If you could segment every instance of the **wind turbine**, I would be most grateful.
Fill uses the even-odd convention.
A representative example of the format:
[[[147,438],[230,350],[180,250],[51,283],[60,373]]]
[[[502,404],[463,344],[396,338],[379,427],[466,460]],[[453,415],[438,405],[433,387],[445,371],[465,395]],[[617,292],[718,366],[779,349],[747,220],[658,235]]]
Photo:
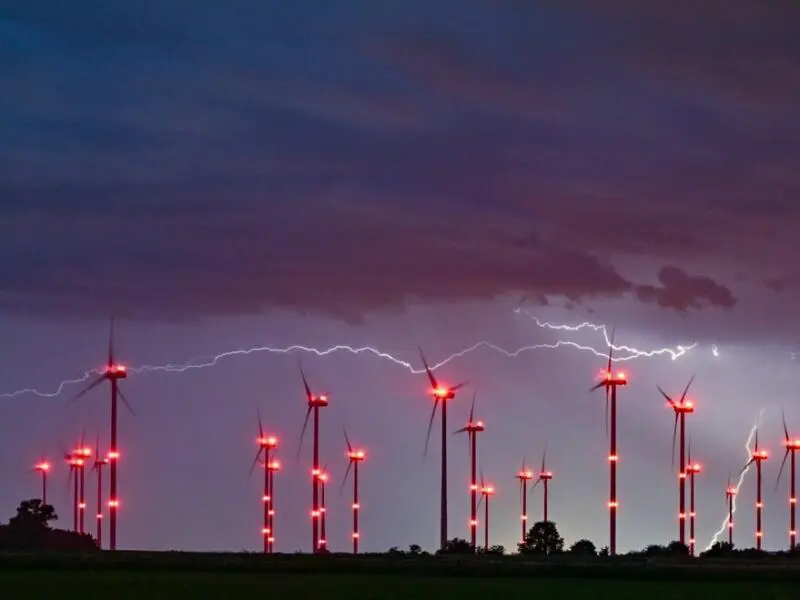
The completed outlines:
[[[433,397],[434,403],[428,427],[425,445],[424,455],[426,456],[437,408],[441,403],[441,421],[442,425],[441,438],[441,489],[440,496],[441,500],[440,507],[440,549],[444,550],[447,543],[447,434],[446,408],[448,401],[455,400],[456,391],[466,385],[466,381],[450,387],[440,384],[434,376],[420,348],[418,349],[427,375],[432,388],[430,392]]]
[[[46,460],[42,460],[37,463],[31,471],[39,473],[41,481],[41,495],[42,505],[47,504],[47,475],[51,467],[51,465]]]
[[[727,526],[728,530],[728,542],[731,547],[733,546],[734,511],[734,499],[737,493],[736,487],[732,485],[730,474],[729,475],[725,493],[728,512]]]
[[[694,406],[692,402],[686,400],[686,396],[695,377],[693,374],[677,402],[672,398],[658,385],[657,388],[674,412],[674,422],[672,442],[672,466],[674,470],[676,434],[680,425],[679,476],[679,511],[678,516],[679,538],[680,544],[685,544],[685,529],[686,511],[685,507],[686,461],[685,447],[686,437],[686,415],[694,412]]]
[[[268,468],[270,461],[270,452],[278,446],[278,438],[272,435],[266,436],[264,432],[260,411],[257,408],[257,416],[258,430],[259,434],[257,439],[258,449],[251,465],[248,477],[252,476],[252,473],[256,465],[260,462],[265,466],[264,475],[262,501],[263,507],[263,523],[262,527],[263,551],[265,554],[270,552],[270,544],[269,539],[272,535],[270,523],[270,512],[272,508],[272,503],[270,483],[270,472]]]
[[[453,433],[456,434],[467,433],[468,438],[470,461],[470,536],[473,552],[477,551],[477,527],[478,523],[477,512],[478,493],[477,470],[477,435],[485,430],[483,421],[474,421],[474,413],[476,396],[474,393],[468,421],[467,425]]]
[[[590,389],[590,392],[604,387],[606,394],[606,426],[608,427],[610,419],[610,451],[608,456],[610,481],[610,491],[608,504],[609,512],[609,556],[616,556],[616,519],[618,506],[616,484],[617,464],[618,460],[617,445],[617,388],[628,384],[625,373],[620,371],[615,374],[612,371],[612,355],[614,347],[614,331],[609,341],[609,350],[607,367],[602,376],[602,380]]]
[[[329,478],[326,465],[318,474],[320,493],[320,526],[319,549],[321,551],[327,551],[327,546],[326,519],[327,509],[325,495],[326,486]]]
[[[689,549],[691,557],[695,555],[695,547],[696,543],[695,536],[696,514],[695,505],[695,478],[702,470],[702,466],[700,463],[692,462],[691,453],[691,444],[689,444],[686,468],[689,480]]]
[[[67,462],[69,468],[68,473],[67,485],[68,489],[72,484],[72,501],[73,523],[73,532],[79,532],[79,500],[80,484],[78,472],[83,463],[83,459],[79,456],[70,452],[64,453],[64,458]]]
[[[789,531],[790,551],[795,550],[797,533],[796,526],[796,505],[797,503],[795,483],[796,473],[795,463],[796,465],[795,455],[796,451],[800,450],[800,439],[796,438],[790,438],[785,416],[782,408],[782,417],[784,433],[784,440],[785,452],[777,478],[775,488],[777,490],[784,467],[786,463],[787,457],[791,456],[790,465],[789,513],[790,526]]]
[[[527,532],[527,488],[528,482],[534,478],[534,474],[531,470],[526,468],[525,460],[524,456],[521,467],[519,472],[515,476],[520,482],[521,512],[521,528],[522,532],[521,543],[525,543]]]
[[[127,377],[127,368],[123,365],[116,363],[114,356],[114,321],[112,318],[110,328],[107,363],[102,372],[86,387],[70,400],[70,404],[75,401],[105,381],[110,381],[110,449],[108,455],[110,469],[109,510],[109,550],[116,551],[117,523],[117,513],[120,503],[118,495],[118,464],[120,456],[118,445],[118,399],[122,401],[130,412],[136,415],[119,387],[119,381]]]
[[[280,471],[281,467],[281,463],[277,460],[274,459],[265,465],[268,472],[268,479],[269,495],[270,499],[269,504],[270,506],[268,514],[269,520],[268,522],[269,534],[267,538],[268,546],[268,553],[272,554],[274,550],[275,536],[274,518],[275,514],[275,488],[274,477],[275,473]]]
[[[763,538],[762,521],[763,508],[762,485],[763,481],[762,472],[762,463],[768,459],[768,451],[759,448],[758,437],[758,427],[755,434],[754,448],[750,459],[742,469],[743,472],[750,464],[755,464],[757,476],[756,520],[756,549],[761,551]]]
[[[546,469],[546,444],[545,446],[542,457],[541,469],[535,482],[531,489],[532,492],[541,481],[543,484],[543,512],[544,522],[548,522],[548,516],[549,494],[548,483],[553,477],[553,473]]]
[[[298,459],[309,419],[313,414],[313,449],[312,472],[312,509],[311,513],[312,525],[312,552],[315,553],[324,547],[324,532],[320,540],[320,521],[324,519],[320,505],[320,487],[319,478],[320,474],[319,461],[319,410],[328,406],[328,394],[317,395],[313,394],[307,380],[301,363],[299,363],[300,372],[304,387],[307,404],[307,410],[300,438],[300,443],[298,449]]]
[[[481,497],[479,501],[484,503],[484,552],[488,552],[489,546],[489,502],[490,498],[495,492],[494,486],[485,484],[482,472],[481,475]]]
[[[89,459],[92,455],[92,450],[84,445],[84,435],[82,435],[80,445],[73,453],[79,457],[77,473],[79,477],[79,501],[78,505],[79,513],[79,533],[85,533],[85,511],[86,507],[85,494],[85,468]]]
[[[353,517],[353,529],[352,534],[353,554],[357,554],[360,539],[359,520],[360,503],[359,498],[359,464],[366,459],[366,452],[362,449],[354,449],[350,442],[346,430],[344,430],[344,435],[347,446],[348,465],[342,483],[340,494],[346,482],[351,469],[353,470],[353,501],[352,505]]]
[[[103,514],[102,485],[103,481],[102,470],[109,462],[108,458],[101,458],[99,446],[99,433],[96,440],[95,455],[95,459],[92,470],[96,472],[97,495],[96,502],[96,534],[98,547],[102,549],[102,524]]]

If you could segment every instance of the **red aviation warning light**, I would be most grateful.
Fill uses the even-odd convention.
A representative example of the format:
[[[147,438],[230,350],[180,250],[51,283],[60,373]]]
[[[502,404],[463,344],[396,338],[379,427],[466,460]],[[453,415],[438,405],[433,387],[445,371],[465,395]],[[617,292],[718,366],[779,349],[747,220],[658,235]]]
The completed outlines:
[[[122,379],[128,377],[128,371],[126,366],[119,364],[114,363],[104,366],[104,373],[105,377],[112,379]]]

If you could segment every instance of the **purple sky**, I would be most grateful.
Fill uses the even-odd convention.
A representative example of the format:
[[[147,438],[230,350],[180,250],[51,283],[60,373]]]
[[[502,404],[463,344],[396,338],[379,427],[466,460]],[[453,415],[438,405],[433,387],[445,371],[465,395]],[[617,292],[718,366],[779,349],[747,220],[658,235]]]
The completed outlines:
[[[370,453],[362,477],[363,550],[416,543],[433,549],[438,539],[438,452],[421,459],[430,402],[425,378],[397,361],[418,365],[417,343],[435,364],[483,340],[508,351],[566,340],[585,346],[529,349],[512,357],[485,345],[454,359],[436,371],[445,380],[474,382],[451,406],[452,429],[465,422],[473,389],[487,430],[480,443],[483,471],[499,490],[493,505],[494,541],[512,546],[517,538],[519,502],[514,475],[524,454],[535,463],[546,441],[553,472],[551,514],[570,543],[583,536],[605,545],[607,473],[602,394],[588,394],[606,349],[602,331],[553,331],[530,318],[568,324],[617,322],[619,343],[645,351],[697,344],[674,361],[669,352],[625,363],[632,382],[620,397],[620,550],[675,539],[676,488],[670,468],[671,417],[655,385],[677,393],[695,371],[698,411],[689,422],[695,453],[708,467],[699,481],[698,542],[703,547],[722,522],[726,477],[745,462],[744,441],[763,407],[763,444],[780,453],[780,406],[800,432],[795,388],[800,207],[800,8],[794,0],[757,3],[674,0],[666,7],[630,1],[455,2],[302,2],[122,1],[81,7],[13,1],[0,3],[0,211],[0,297],[2,434],[0,438],[0,515],[10,516],[19,500],[38,491],[28,465],[75,441],[83,427],[107,441],[107,401],[100,390],[67,407],[79,384],[59,385],[103,364],[109,313],[117,313],[119,356],[134,369],[260,346],[373,347],[397,360],[365,353],[253,352],[182,373],[142,370],[123,383],[138,416],[122,413],[120,546],[136,548],[259,549],[259,478],[247,482],[259,405],[269,430],[281,436],[277,549],[308,549],[309,446],[294,460],[305,407],[296,362],[301,355],[312,384],[333,396],[323,415],[323,457],[331,473],[330,548],[349,549],[349,501],[337,493],[346,464],[341,426]],[[466,440],[451,440],[451,536],[466,536],[468,512]],[[778,455],[766,465],[766,545],[773,549],[787,544],[785,492],[773,493]],[[752,546],[754,479],[742,488],[738,544]],[[65,468],[60,463],[51,488],[66,527],[69,523]],[[541,511],[538,490],[530,510]]]

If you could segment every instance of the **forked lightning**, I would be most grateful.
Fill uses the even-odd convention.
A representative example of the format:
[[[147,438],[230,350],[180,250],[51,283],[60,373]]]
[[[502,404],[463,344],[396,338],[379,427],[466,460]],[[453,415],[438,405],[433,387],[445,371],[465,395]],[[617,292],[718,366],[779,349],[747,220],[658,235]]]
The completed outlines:
[[[752,446],[759,424],[760,420],[766,409],[761,409],[758,414],[756,423],[751,429],[745,445],[748,461],[754,451]],[[734,515],[736,511],[736,496],[742,485],[745,477],[749,471],[753,464],[752,462],[747,464],[740,474],[734,489],[735,490],[732,501],[733,503],[733,511]],[[727,513],[720,528],[711,539],[705,549],[706,552],[716,543],[726,530],[728,526],[728,517]]]
[[[335,345],[322,349],[301,345],[291,345],[284,347],[258,346],[249,348],[226,351],[210,357],[197,357],[180,364],[171,363],[160,365],[144,365],[128,368],[128,375],[136,375],[151,372],[165,372],[178,373],[190,370],[212,367],[224,359],[232,357],[264,352],[278,354],[305,353],[314,354],[320,357],[339,352],[348,352],[355,355],[368,354],[386,360],[406,369],[413,374],[421,374],[425,372],[423,368],[416,367],[410,362],[370,346],[353,347],[348,345]],[[526,345],[513,350],[509,350],[487,341],[480,341],[450,355],[438,362],[431,365],[431,370],[435,370],[456,359],[483,348],[491,350],[513,359],[526,352],[542,349],[572,348],[579,351],[588,352],[602,358],[606,356],[605,351],[569,340],[559,340],[553,343]],[[668,347],[649,350],[642,350],[624,345],[614,346],[614,351],[624,353],[613,358],[615,362],[623,362],[639,358],[650,358],[666,355],[675,360],[685,355],[698,344],[694,343],[689,346],[676,345],[673,349]],[[43,397],[55,397],[60,395],[66,387],[87,381],[93,376],[104,373],[104,368],[85,372],[81,377],[62,381],[53,392],[45,392],[32,388],[25,388],[10,392],[0,393],[0,398],[11,398],[22,395],[31,394]],[[540,320],[523,309],[518,308],[514,311],[531,317],[539,328],[575,333],[585,329],[602,333],[606,348],[610,342],[605,325],[586,322],[578,325],[553,324]]]

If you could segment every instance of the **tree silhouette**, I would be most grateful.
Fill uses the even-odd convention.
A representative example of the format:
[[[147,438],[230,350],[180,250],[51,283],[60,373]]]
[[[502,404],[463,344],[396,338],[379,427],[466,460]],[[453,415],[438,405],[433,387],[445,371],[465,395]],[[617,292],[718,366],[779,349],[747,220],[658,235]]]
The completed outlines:
[[[603,557],[607,557],[610,555],[608,546],[604,546],[598,551],[598,556]]]
[[[14,532],[44,532],[50,529],[50,522],[58,519],[53,506],[48,504],[43,504],[40,499],[29,499],[21,502],[17,510],[17,514],[9,520],[8,526]]]
[[[40,499],[31,499],[21,502],[17,509],[15,516],[10,519],[7,525],[0,525],[0,550],[13,550],[36,551],[44,550],[59,551],[97,551],[97,546],[91,535],[81,534],[51,528],[50,523],[58,518],[53,507],[48,504],[43,504]]]
[[[701,553],[700,556],[703,557],[719,557],[731,555],[734,551],[734,546],[726,542],[715,542],[708,550]]]
[[[563,552],[564,542],[558,531],[556,524],[552,521],[539,521],[532,526],[526,535],[525,542],[518,545],[519,552],[523,554],[541,554],[548,555]]]
[[[587,556],[597,556],[597,549],[594,543],[587,539],[581,539],[572,544],[572,545],[568,551],[572,554]]]
[[[670,556],[690,556],[690,551],[688,545],[676,540],[669,543],[666,549],[666,554]]]
[[[486,549],[482,547],[477,550],[479,554],[500,556],[505,555],[505,547],[502,545],[493,545]]]
[[[447,541],[445,547],[437,551],[437,554],[452,554],[461,555],[474,553],[472,546],[467,540],[460,538],[454,538]]]
[[[416,556],[421,555],[423,551],[422,550],[421,546],[417,544],[410,544],[408,550],[408,554]]]

